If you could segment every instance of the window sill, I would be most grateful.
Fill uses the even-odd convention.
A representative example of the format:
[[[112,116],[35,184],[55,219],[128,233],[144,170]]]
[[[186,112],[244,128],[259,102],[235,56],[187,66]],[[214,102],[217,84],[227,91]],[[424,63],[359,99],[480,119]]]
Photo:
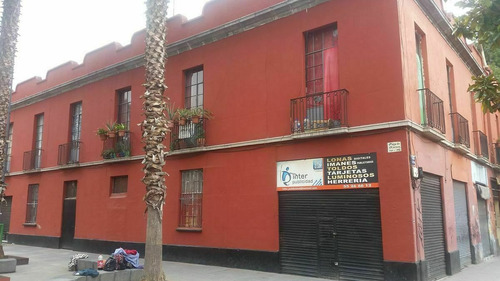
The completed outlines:
[[[123,193],[112,193],[110,196],[110,198],[125,198],[127,197],[127,193],[125,192]]]
[[[36,227],[37,225],[37,223],[23,223],[23,226],[32,227]]]
[[[191,228],[183,227],[180,227],[176,228],[176,231],[181,232],[202,232],[202,228]]]

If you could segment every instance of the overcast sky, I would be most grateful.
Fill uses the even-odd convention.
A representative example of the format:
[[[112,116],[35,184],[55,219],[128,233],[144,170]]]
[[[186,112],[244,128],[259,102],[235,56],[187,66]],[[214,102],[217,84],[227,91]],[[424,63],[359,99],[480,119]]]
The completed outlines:
[[[18,51],[15,63],[14,86],[19,83],[35,76],[45,78],[47,71],[68,61],[74,61],[81,63],[86,53],[113,42],[117,42],[123,45],[128,45],[134,33],[145,28],[145,0],[22,0],[22,5],[18,45]],[[208,0],[174,0],[175,14],[182,14],[189,18],[193,18],[201,14],[203,6]],[[456,0],[450,0],[445,4],[451,8]]]
[[[22,5],[18,43],[18,50],[15,63],[14,86],[19,83],[35,76],[45,78],[47,71],[68,61],[75,61],[81,64],[86,53],[112,42],[117,42],[123,45],[128,45],[134,33],[145,28],[145,0],[22,0]],[[175,14],[181,13],[190,19],[200,15],[204,4],[207,0],[175,0]]]

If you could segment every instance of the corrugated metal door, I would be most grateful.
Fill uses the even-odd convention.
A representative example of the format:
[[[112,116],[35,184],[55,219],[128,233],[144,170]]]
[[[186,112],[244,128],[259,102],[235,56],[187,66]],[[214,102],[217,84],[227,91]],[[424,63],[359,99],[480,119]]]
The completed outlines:
[[[444,231],[442,206],[441,189],[440,177],[425,173],[424,177],[421,181],[421,196],[422,210],[425,258],[428,266],[428,280],[436,280],[446,276],[445,251]]]
[[[378,189],[364,190],[336,190],[279,192],[280,206],[280,259],[283,273],[295,274],[339,280],[361,281],[366,280],[384,280],[379,198]]]
[[[469,228],[468,217],[468,212],[466,194],[466,187],[465,183],[454,181],[453,183],[455,215],[457,244],[459,252],[460,258],[460,263],[462,268],[471,263],[471,245]]]
[[[478,209],[480,228],[481,239],[483,252],[484,257],[490,256],[492,254],[490,246],[490,239],[489,235],[488,218],[487,205],[487,201],[479,197],[478,198]]]

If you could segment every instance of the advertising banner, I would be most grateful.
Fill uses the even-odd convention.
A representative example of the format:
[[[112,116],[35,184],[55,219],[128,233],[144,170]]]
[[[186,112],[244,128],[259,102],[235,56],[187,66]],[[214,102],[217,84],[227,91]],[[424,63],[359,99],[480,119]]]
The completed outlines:
[[[323,158],[318,158],[316,159],[312,159],[278,162],[277,165],[277,185],[278,191],[295,190],[299,190],[318,189],[315,187],[323,185]]]
[[[321,158],[290,161],[277,162],[277,190],[282,191],[305,190],[321,190],[342,189],[379,188],[378,179],[377,160],[376,153],[335,156]]]

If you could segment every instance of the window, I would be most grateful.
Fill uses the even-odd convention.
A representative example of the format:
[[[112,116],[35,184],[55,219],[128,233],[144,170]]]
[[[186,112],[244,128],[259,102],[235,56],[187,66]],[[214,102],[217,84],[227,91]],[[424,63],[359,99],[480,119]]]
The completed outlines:
[[[36,222],[37,213],[38,197],[38,189],[39,185],[37,184],[30,184],[28,187],[28,196],[27,200],[26,217],[26,223],[31,224],[37,223]]]
[[[41,166],[42,144],[43,129],[44,123],[44,116],[43,114],[39,114],[35,116],[35,129],[34,150],[34,157],[33,168],[38,170]]]
[[[426,63],[425,56],[425,35],[419,30],[415,31],[416,45],[416,52],[417,74],[417,88],[418,90],[426,88],[426,80],[425,82],[426,77],[425,68],[426,70],[425,63]],[[419,91],[419,99],[421,120],[421,124],[426,124],[425,97],[425,91]]]
[[[77,181],[65,181],[64,184],[64,199],[76,199],[77,193]]]
[[[111,193],[114,194],[123,194],[127,192],[128,176],[115,176],[117,177],[112,177],[112,186]]]
[[[338,68],[338,35],[336,25],[332,25],[312,31],[306,32],[306,52],[305,56],[306,64],[306,93],[309,94],[324,93],[333,91],[339,89]]]
[[[78,102],[71,105],[71,142],[70,153],[68,161],[70,163],[75,163],[79,162],[79,150],[81,131],[82,106],[82,102]]]
[[[13,123],[10,123],[9,125],[7,137],[7,154],[6,156],[7,160],[5,166],[5,172],[9,172],[10,170],[11,161],[12,147],[12,141],[13,127]]]
[[[203,89],[204,78],[203,67],[198,67],[185,71],[186,78],[185,76],[186,81],[185,94],[185,108],[203,108],[203,99],[204,87]]]
[[[202,228],[202,200],[203,178],[203,170],[189,170],[187,171],[182,171],[182,188],[180,198],[180,212],[179,227],[184,228]]]
[[[129,89],[123,89],[125,90],[120,90],[117,92],[118,98],[117,122],[117,123],[121,123],[126,125],[128,129],[129,128],[130,122],[130,116],[131,94],[131,90]]]

